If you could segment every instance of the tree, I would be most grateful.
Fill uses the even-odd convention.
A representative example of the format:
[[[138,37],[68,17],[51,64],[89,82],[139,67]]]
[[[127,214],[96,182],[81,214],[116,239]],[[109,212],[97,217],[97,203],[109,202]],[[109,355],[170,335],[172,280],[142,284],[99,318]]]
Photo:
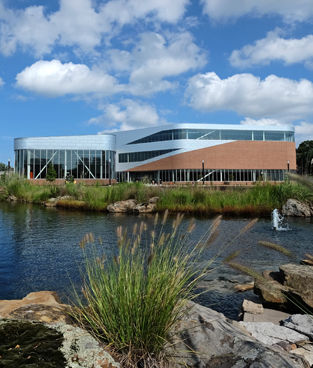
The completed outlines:
[[[57,176],[56,170],[53,167],[51,162],[50,162],[47,167],[47,171],[46,180],[50,182],[56,181],[55,180]]]
[[[308,175],[313,174],[313,140],[308,140],[303,142],[299,145],[299,146],[296,151],[297,166],[297,170],[299,174],[304,175]]]
[[[0,171],[6,171],[7,169],[7,167],[4,163],[0,162]]]

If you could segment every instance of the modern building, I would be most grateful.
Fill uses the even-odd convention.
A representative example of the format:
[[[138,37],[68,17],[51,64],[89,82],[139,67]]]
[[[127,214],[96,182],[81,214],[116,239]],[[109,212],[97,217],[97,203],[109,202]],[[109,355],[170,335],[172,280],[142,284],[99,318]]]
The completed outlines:
[[[119,181],[136,181],[144,178],[158,182],[191,182],[202,181],[220,184],[244,183],[249,184],[259,180],[276,181],[283,181],[285,170],[296,171],[296,155],[294,137],[294,128],[289,126],[256,126],[234,125],[184,124],[172,124],[162,126],[104,134],[84,136],[41,137],[25,138],[14,139],[15,161],[15,171],[31,180],[45,179],[49,162],[55,169],[59,180],[63,181],[66,176],[71,175],[77,180],[98,180],[105,183]]]

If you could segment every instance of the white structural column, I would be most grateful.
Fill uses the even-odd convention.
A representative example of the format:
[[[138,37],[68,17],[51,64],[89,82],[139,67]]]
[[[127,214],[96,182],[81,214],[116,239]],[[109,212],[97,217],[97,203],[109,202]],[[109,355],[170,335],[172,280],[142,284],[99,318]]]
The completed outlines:
[[[30,170],[31,172],[30,163],[30,155],[31,153],[30,152],[32,151],[28,150],[27,151],[27,179],[30,179]]]

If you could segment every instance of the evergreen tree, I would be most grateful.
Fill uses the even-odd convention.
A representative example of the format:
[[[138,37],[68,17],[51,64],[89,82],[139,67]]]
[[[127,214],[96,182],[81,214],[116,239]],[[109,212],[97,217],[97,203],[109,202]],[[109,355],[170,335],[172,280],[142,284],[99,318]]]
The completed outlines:
[[[296,151],[297,167],[298,174],[305,175],[312,175],[313,173],[313,140],[309,140],[302,142],[299,146]]]
[[[7,167],[4,163],[0,162],[0,171],[4,171],[8,168]]]
[[[52,167],[52,163],[50,162],[47,167],[47,171],[46,180],[50,182],[56,181],[55,180],[57,176],[57,174],[53,166]]]

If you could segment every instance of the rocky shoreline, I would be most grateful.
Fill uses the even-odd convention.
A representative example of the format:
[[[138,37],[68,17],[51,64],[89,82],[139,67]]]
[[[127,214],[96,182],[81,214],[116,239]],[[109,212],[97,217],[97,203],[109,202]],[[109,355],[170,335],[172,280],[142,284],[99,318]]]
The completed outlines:
[[[290,315],[288,300],[285,304],[280,300],[276,302],[276,311],[265,307],[269,305],[273,306],[273,300],[268,301],[271,296],[268,292],[270,283],[265,282],[263,287],[256,282],[254,287],[255,292],[262,298],[256,297],[252,300],[245,300],[243,304],[240,322],[228,319],[222,314],[193,302],[189,302],[186,308],[186,314],[172,332],[170,342],[164,347],[169,367],[246,368],[306,368],[313,367],[313,320],[311,316],[303,314]],[[96,340],[87,332],[79,327],[69,315],[70,307],[61,303],[56,292],[48,291],[31,293],[21,300],[0,300],[0,336],[16,321],[30,323],[27,328],[31,328],[39,323],[46,327],[47,331],[54,330],[63,337],[61,346],[58,350],[64,355],[64,367],[105,368],[113,367],[120,368],[121,364],[116,357],[111,355],[106,346]],[[313,306],[313,300],[307,298],[311,293],[309,289],[313,279],[313,267],[305,265],[291,265],[281,265],[280,272],[285,276],[281,278],[282,286],[287,287],[302,298],[309,306]],[[7,359],[0,340],[0,364],[2,359]],[[10,349],[23,349],[17,338],[17,344]],[[237,291],[245,291],[244,287],[237,287]],[[30,360],[33,354],[28,352]],[[272,273],[268,270],[265,274]]]
[[[138,202],[134,199],[130,199],[123,201],[118,201],[110,204],[106,207],[106,211],[112,213],[152,213],[157,211],[156,206],[159,199],[158,197],[152,197],[146,202]],[[294,199],[288,199],[286,203],[282,207],[281,212],[283,216],[300,217],[313,217],[313,205]],[[74,208],[87,209],[89,208],[85,208],[85,202],[81,201],[74,200],[71,196],[59,196],[61,197],[51,198],[47,201],[40,203],[46,207],[63,207],[70,208],[70,202],[72,199],[75,203]],[[7,197],[7,202],[15,202],[19,199],[12,195]]]

